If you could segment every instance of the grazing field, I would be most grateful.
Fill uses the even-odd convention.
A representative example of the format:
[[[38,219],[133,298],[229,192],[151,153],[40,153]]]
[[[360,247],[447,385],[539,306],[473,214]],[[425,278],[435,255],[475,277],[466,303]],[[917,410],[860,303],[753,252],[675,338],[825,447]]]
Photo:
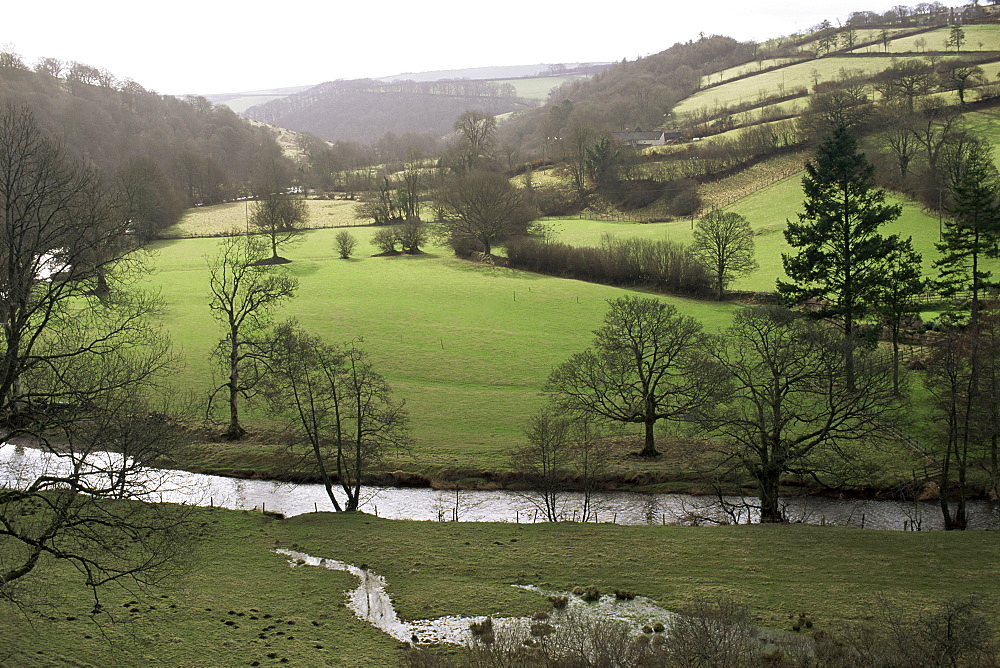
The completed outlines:
[[[725,208],[746,217],[755,231],[756,257],[759,267],[757,271],[736,280],[730,287],[735,290],[772,291],[777,278],[784,275],[782,254],[791,252],[783,233],[788,219],[795,218],[802,209],[801,173],[752,192]],[[668,223],[635,223],[571,220],[549,220],[557,240],[572,245],[598,245],[604,234],[655,239],[665,239],[689,244],[692,238],[692,222],[687,219]],[[900,218],[883,229],[883,233],[912,236],[915,249],[923,254],[925,274],[932,275],[932,262],[938,255],[933,243],[938,241],[938,218],[923,211],[919,205],[890,196],[887,201],[903,205],[903,212]]]
[[[227,203],[189,209],[178,223],[164,231],[160,236],[164,238],[179,238],[213,236],[223,236],[235,229],[245,230],[248,223],[251,201]],[[353,226],[363,223],[354,217],[356,202],[347,200],[328,200],[306,199],[309,215],[305,225],[310,228],[323,228]]]
[[[412,415],[417,462],[406,461],[406,469],[434,470],[446,466],[504,468],[507,448],[521,441],[524,421],[545,402],[540,392],[551,368],[588,345],[607,308],[607,301],[630,292],[622,289],[480,265],[455,259],[444,249],[431,248],[431,253],[419,256],[369,257],[372,249],[362,242],[354,260],[339,260],[333,250],[335,229],[308,232],[303,243],[282,253],[294,261],[286,268],[301,281],[297,297],[280,310],[279,317],[296,317],[304,327],[335,343],[361,339],[400,397],[406,398]],[[208,274],[205,256],[215,252],[216,239],[187,239],[154,243],[156,274],[150,279],[166,301],[162,321],[180,352],[184,366],[171,380],[177,397],[189,400],[192,416],[203,410],[205,394],[216,385],[208,355],[221,335],[208,310]],[[734,306],[663,297],[714,330],[727,324]],[[352,230],[366,243],[371,227]]]
[[[955,55],[967,54],[971,52],[1000,50],[1000,34],[995,25],[963,25],[965,40],[960,53],[956,53],[954,47],[946,45],[950,35],[950,27],[943,27],[900,38],[893,38],[888,47],[887,53],[913,57],[918,57],[927,52],[950,52]],[[881,41],[877,44],[855,50],[855,52],[868,53],[885,53]]]
[[[868,74],[879,72],[894,64],[891,56],[881,57],[857,58],[832,56],[803,62],[700,91],[680,102],[674,109],[674,113],[679,114],[695,111],[700,108],[737,104],[756,100],[763,95],[769,95],[781,90],[790,91],[798,87],[810,88],[814,83],[816,76],[821,82],[838,78],[842,69],[853,70],[861,69]]]
[[[509,83],[515,87],[518,97],[542,101],[546,101],[552,91],[566,83],[572,81],[588,79],[590,75],[571,75],[567,76],[543,76],[528,78],[518,78],[503,80],[496,80],[492,82],[499,85]]]
[[[576,586],[594,586],[606,593],[620,588],[651,598],[666,609],[676,609],[698,598],[730,597],[749,606],[754,621],[765,627],[788,633],[794,617],[805,612],[813,622],[812,631],[837,634],[874,616],[876,597],[883,594],[905,611],[916,612],[952,596],[981,595],[987,616],[1000,612],[1000,545],[989,532],[890,532],[801,525],[766,525],[711,528],[577,524],[468,524],[385,520],[358,514],[318,513],[280,520],[256,513],[203,509],[192,513],[199,535],[181,572],[165,582],[166,587],[142,593],[112,590],[104,593],[100,629],[91,622],[92,599],[70,566],[43,559],[45,571],[31,581],[31,603],[24,612],[7,607],[0,619],[6,666],[116,665],[133,666],[295,665],[398,666],[403,646],[356,617],[344,605],[344,592],[358,585],[347,573],[311,567],[292,568],[273,548],[289,548],[370,568],[384,577],[400,618],[411,620],[453,615],[521,616],[552,608],[544,596],[512,585],[535,585],[547,590],[567,591]],[[120,623],[106,623],[110,614]]]

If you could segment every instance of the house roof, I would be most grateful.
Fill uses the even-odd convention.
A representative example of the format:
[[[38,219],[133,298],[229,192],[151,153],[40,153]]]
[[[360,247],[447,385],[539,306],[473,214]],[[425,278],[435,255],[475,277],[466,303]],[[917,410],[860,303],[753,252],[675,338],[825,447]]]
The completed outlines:
[[[612,133],[612,135],[624,141],[647,141],[658,140],[664,137],[664,132],[660,131],[648,131],[646,132],[640,131],[634,132],[618,132]]]

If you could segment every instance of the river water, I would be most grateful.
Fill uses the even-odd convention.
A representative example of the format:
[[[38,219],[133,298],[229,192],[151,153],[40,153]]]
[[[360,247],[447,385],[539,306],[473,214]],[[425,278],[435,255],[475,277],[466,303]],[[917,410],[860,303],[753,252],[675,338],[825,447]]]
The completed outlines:
[[[334,510],[322,485],[239,479],[170,470],[148,470],[143,499],[236,509],[276,511],[289,516],[310,512]],[[422,488],[393,488],[363,487],[361,510],[384,518],[444,521],[533,523],[545,520],[532,495],[504,490],[444,491]],[[942,530],[941,510],[936,502],[912,502],[828,499],[819,497],[791,497],[783,500],[788,518],[794,522],[898,530]],[[674,523],[697,524],[756,520],[754,511],[741,511],[734,516],[722,512],[714,498],[679,494],[652,494],[625,492],[602,492],[592,496],[590,521],[635,525]],[[0,486],[13,487],[21,485],[42,470],[56,470],[67,464],[36,449],[0,444]],[[975,500],[969,507],[970,529],[1000,529],[1000,504]],[[561,519],[580,521],[583,495],[568,493],[560,498]],[[739,497],[726,497],[730,503],[739,504]]]

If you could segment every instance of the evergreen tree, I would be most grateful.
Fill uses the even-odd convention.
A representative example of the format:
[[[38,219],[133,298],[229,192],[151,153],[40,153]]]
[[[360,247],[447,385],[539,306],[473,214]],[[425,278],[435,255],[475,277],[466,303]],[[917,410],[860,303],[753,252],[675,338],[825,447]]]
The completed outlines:
[[[806,175],[803,179],[804,209],[796,221],[789,221],[784,235],[790,246],[798,250],[797,255],[783,254],[783,264],[789,282],[778,280],[777,289],[786,302],[793,304],[816,300],[819,305],[812,315],[837,320],[844,331],[847,380],[850,384],[853,373],[852,357],[857,323],[869,315],[877,301],[881,287],[885,280],[886,260],[894,242],[880,235],[878,228],[900,216],[901,206],[886,204],[884,191],[875,186],[874,169],[859,149],[855,137],[847,128],[839,126],[818,147],[815,158],[806,164]]]
[[[953,297],[964,292],[969,292],[970,323],[975,325],[978,321],[982,291],[996,285],[990,281],[991,273],[983,269],[981,262],[984,258],[994,258],[1000,255],[997,236],[1000,226],[1000,207],[997,202],[1000,195],[1000,176],[992,160],[990,146],[981,140],[969,143],[952,174],[950,187],[952,204],[949,210],[950,218],[945,224],[941,242],[935,245],[942,255],[935,263],[938,273],[937,288],[943,295]]]
[[[925,286],[922,269],[922,255],[913,249],[911,236],[903,239],[894,236],[890,238],[894,246],[886,258],[886,272],[876,310],[889,330],[893,356],[893,389],[896,394],[900,394],[899,368],[900,364],[899,344],[901,331],[906,320],[920,312],[920,305],[916,298],[924,292]]]

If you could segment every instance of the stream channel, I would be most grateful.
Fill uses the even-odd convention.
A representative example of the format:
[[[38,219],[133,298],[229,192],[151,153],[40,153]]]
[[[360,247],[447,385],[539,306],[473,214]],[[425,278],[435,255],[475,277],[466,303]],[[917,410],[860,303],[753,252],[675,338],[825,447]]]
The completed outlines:
[[[232,478],[162,469],[146,469],[143,499],[234,509],[275,511],[287,516],[333,509],[323,485]],[[361,510],[384,518],[435,521],[531,523],[545,519],[530,494],[505,490],[444,491],[425,488],[397,488],[363,487]],[[783,498],[789,521],[877,529],[906,530],[940,530],[944,527],[938,502],[915,502],[836,499],[808,496]],[[603,492],[592,495],[589,521],[640,524],[733,522],[720,508],[715,497],[678,494],[654,494],[627,492]],[[33,448],[0,444],[0,487],[18,487],[44,470],[57,470],[69,463]],[[970,529],[1000,529],[1000,504],[975,500],[968,505]],[[565,493],[560,499],[561,519],[579,521],[584,500],[580,493]],[[742,523],[756,521],[753,511],[742,510],[736,518]],[[731,504],[742,501],[737,497],[727,497]]]
[[[143,478],[130,485],[131,495],[149,501],[279,512],[288,516],[332,508],[323,485],[239,479],[162,469],[144,469]],[[361,510],[385,518],[433,521],[500,522],[540,522],[539,510],[528,494],[502,490],[484,491],[441,491],[429,489],[365,487]],[[472,640],[470,624],[483,622],[484,617],[449,617],[404,622],[397,617],[383,577],[369,570],[332,559],[279,549],[292,567],[321,567],[349,572],[359,578],[359,586],[347,593],[347,604],[357,616],[402,642],[428,643],[443,642],[466,644]],[[826,499],[819,497],[793,497],[785,499],[787,516],[793,521],[876,529],[941,530],[941,510],[936,503]],[[713,498],[676,494],[648,494],[624,492],[603,492],[592,496],[590,521],[626,524],[703,523],[726,519]],[[553,648],[572,639],[562,637],[573,626],[563,623],[572,618],[621,620],[636,633],[645,626],[668,623],[672,614],[640,596],[625,602],[608,595],[590,604],[568,592],[550,592],[528,587],[539,594],[540,604],[548,596],[566,597],[568,605],[540,625],[553,635],[544,641]],[[0,487],[23,487],[43,473],[65,472],[72,462],[35,449],[3,443],[0,447]],[[970,526],[977,529],[1000,529],[1000,505],[977,500],[969,506]],[[515,637],[535,636],[540,622],[526,618],[492,618],[495,633]],[[565,494],[561,505],[566,520],[578,520],[584,500],[580,494]],[[95,452],[93,475],[105,475],[99,462],[116,455]],[[757,518],[746,511],[738,519],[743,523]]]

